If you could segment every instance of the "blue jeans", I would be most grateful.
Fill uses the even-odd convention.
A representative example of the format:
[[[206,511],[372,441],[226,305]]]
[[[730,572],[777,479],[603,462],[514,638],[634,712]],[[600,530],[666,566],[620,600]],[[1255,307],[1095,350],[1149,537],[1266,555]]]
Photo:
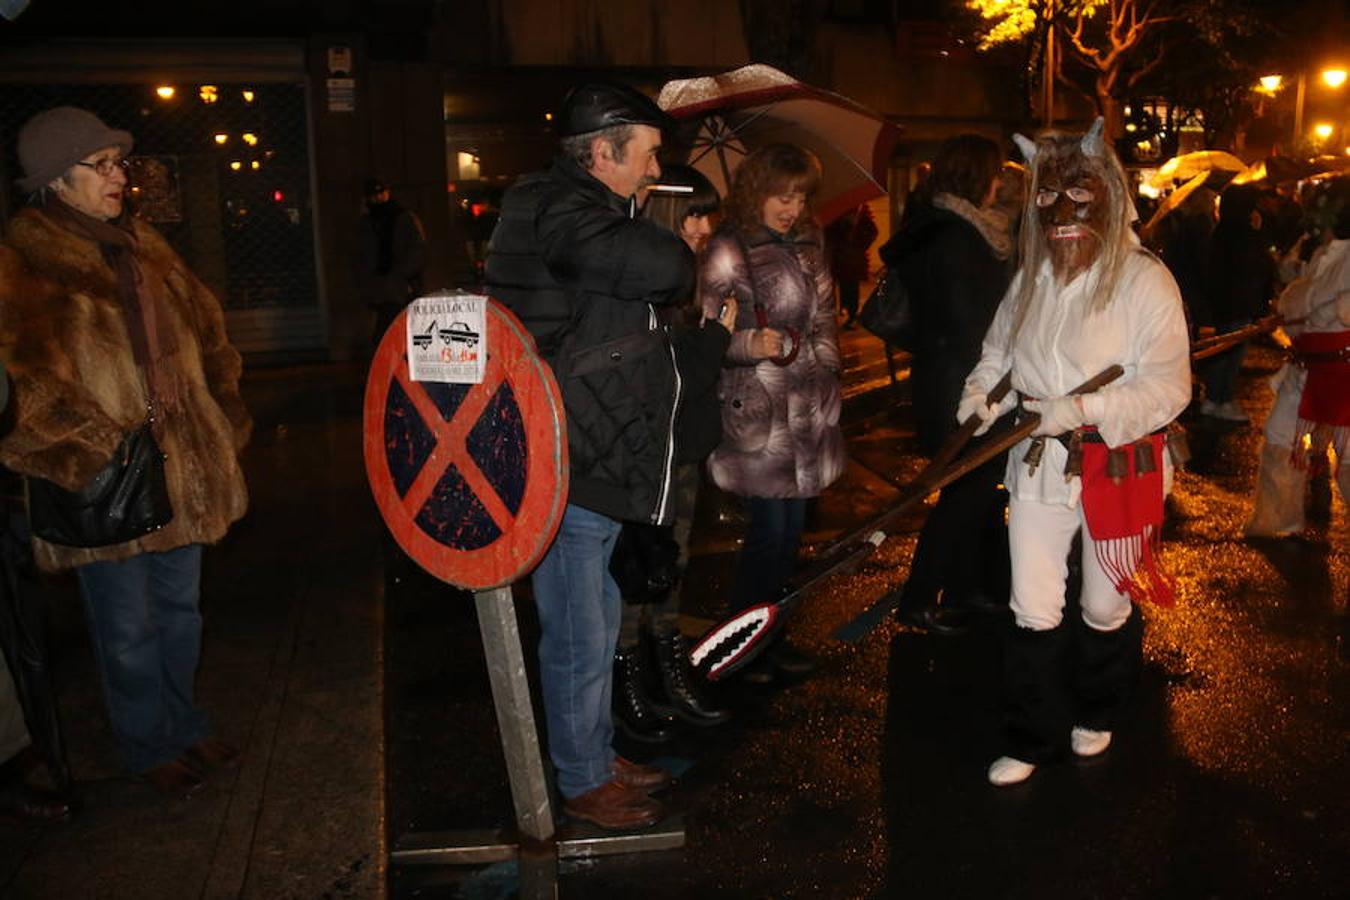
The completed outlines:
[[[1205,399],[1217,404],[1227,403],[1233,399],[1247,344],[1242,342],[1226,351],[1205,361],[1201,373],[1205,386]],[[1250,319],[1218,324],[1215,329],[1215,335],[1228,334],[1250,324]]]
[[[808,502],[808,498],[773,498],[747,497],[743,500],[748,517],[748,526],[739,558],[737,572],[731,597],[730,612],[735,613],[751,606],[776,600],[796,566],[801,534],[804,527]]]
[[[90,563],[77,569],[94,650],[101,673],[110,720],[124,764],[131,772],[143,772],[177,758],[185,749],[210,734],[207,719],[194,703],[194,682],[200,654],[202,618],[199,612],[201,545],[190,545],[162,553],[145,553],[123,561]]]
[[[619,589],[609,572],[609,563],[621,526],[618,521],[569,503],[555,541],[531,577],[542,631],[539,652],[542,692],[550,755],[557,772],[557,784],[562,795],[570,799],[611,781],[614,756],[611,699],[613,663],[622,605]]]

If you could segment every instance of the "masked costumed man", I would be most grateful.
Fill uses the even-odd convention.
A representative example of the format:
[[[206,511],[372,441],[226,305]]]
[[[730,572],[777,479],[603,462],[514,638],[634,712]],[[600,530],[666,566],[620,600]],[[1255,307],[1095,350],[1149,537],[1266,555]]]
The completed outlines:
[[[1162,432],[1190,400],[1188,337],[1178,288],[1163,264],[1141,247],[1130,226],[1135,217],[1123,169],[1103,140],[1100,118],[1086,135],[1043,134],[1036,142],[1015,136],[1032,174],[1021,239],[1021,265],[985,337],[981,360],[966,380],[957,418],[980,415],[986,428],[1017,402],[1042,418],[1033,435],[1010,452],[1007,474],[1014,623],[1004,647],[1004,754],[989,767],[988,778],[995,785],[1015,785],[1070,746],[1077,755],[1094,756],[1107,748],[1115,720],[1137,672],[1143,627],[1130,601],[1146,596],[1168,603],[1172,598],[1154,557],[1171,472]],[[1082,533],[1081,622],[1064,618],[1069,551],[1078,532]],[[1070,395],[1075,388],[1116,363],[1125,374],[1094,394]],[[1014,390],[1003,403],[990,408],[987,394],[1009,370]]]
[[[1318,249],[1308,263],[1304,275],[1290,284],[1279,298],[1278,311],[1289,324],[1284,327],[1293,340],[1293,358],[1272,379],[1277,398],[1265,426],[1255,509],[1245,531],[1250,536],[1285,536],[1303,531],[1305,488],[1310,469],[1325,464],[1328,445],[1335,448],[1337,467],[1336,479],[1343,499],[1350,503],[1350,176],[1339,176],[1330,186],[1322,206],[1330,216],[1330,241]]]

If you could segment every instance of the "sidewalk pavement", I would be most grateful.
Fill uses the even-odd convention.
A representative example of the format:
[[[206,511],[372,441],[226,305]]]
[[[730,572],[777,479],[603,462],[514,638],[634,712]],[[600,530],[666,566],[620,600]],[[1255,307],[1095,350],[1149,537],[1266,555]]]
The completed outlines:
[[[205,643],[197,691],[200,704],[211,714],[218,734],[244,751],[239,768],[218,774],[188,801],[163,798],[119,772],[73,577],[48,579],[55,673],[74,775],[80,784],[83,807],[69,823],[37,829],[0,826],[0,896],[7,898],[179,900],[183,898],[377,898],[384,895],[385,868],[380,584],[376,555],[382,529],[365,488],[361,457],[361,367],[349,366],[249,372],[244,392],[258,426],[243,460],[252,498],[248,515],[220,545],[206,551],[203,580]]]

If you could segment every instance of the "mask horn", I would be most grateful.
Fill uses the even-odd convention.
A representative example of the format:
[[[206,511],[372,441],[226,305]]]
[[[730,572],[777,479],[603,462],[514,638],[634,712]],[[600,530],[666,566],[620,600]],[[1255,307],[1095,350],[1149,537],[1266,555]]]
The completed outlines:
[[[1029,167],[1034,165],[1035,159],[1037,152],[1037,147],[1034,141],[1020,134],[1014,133],[1013,140],[1021,153],[1026,163]]]
[[[1082,139],[1080,145],[1082,152],[1086,155],[1096,157],[1104,156],[1104,142],[1103,138],[1104,122],[1103,117],[1097,117],[1089,130]]]

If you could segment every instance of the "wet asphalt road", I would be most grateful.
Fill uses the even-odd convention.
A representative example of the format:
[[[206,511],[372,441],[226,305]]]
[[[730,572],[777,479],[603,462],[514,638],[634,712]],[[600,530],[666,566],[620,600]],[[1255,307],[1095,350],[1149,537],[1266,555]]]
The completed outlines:
[[[997,620],[962,638],[935,638],[886,624],[856,646],[831,641],[828,633],[886,590],[903,582],[922,513],[918,511],[859,572],[834,579],[799,609],[793,638],[820,657],[820,669],[808,679],[758,689],[734,683],[719,691],[736,719],[718,730],[686,732],[658,750],[621,746],[629,755],[670,765],[681,777],[665,799],[686,817],[685,849],[563,865],[558,895],[577,898],[946,897],[1340,897],[1350,895],[1349,676],[1350,529],[1344,504],[1314,485],[1312,525],[1305,540],[1249,542],[1239,538],[1254,478],[1260,431],[1188,418],[1194,459],[1171,499],[1163,560],[1178,581],[1178,607],[1146,610],[1146,666],[1130,718],[1104,759],[1043,767],[1027,784],[999,791],[983,780],[997,737]],[[472,601],[429,579],[386,547],[386,705],[388,824],[391,843],[408,832],[507,825],[511,808]],[[903,387],[854,404],[848,428],[854,463],[814,512],[807,541],[816,546],[883,507],[923,462],[914,454]],[[716,617],[740,525],[734,502],[710,488],[703,496],[683,604],[690,617]],[[477,869],[392,868],[391,897],[510,897],[517,884],[511,863]],[[1250,352],[1240,399],[1259,424],[1271,401],[1263,380],[1277,365],[1273,350]],[[537,633],[527,596],[516,591],[528,659]]]

